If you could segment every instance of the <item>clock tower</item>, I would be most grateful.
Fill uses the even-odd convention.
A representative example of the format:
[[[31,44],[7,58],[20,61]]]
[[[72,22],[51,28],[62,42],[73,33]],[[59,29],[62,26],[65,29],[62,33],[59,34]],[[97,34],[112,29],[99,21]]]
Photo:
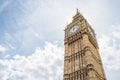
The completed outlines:
[[[91,27],[85,18],[80,14],[78,10],[77,11],[71,23],[66,26],[65,30],[65,34],[64,43],[65,47],[64,64],[64,80],[106,80],[105,74],[103,68],[103,67],[99,53],[99,49],[98,44],[96,39],[94,30]]]

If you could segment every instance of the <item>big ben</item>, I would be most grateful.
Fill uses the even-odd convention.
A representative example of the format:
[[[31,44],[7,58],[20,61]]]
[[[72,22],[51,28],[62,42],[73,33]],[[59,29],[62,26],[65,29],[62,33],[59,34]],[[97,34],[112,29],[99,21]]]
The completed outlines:
[[[73,18],[72,22],[66,26],[65,31],[64,43],[65,47],[64,64],[64,77],[63,75],[64,80],[106,80],[106,79],[102,63],[99,52],[99,49],[95,34],[94,30],[92,28],[87,21],[80,13],[77,8],[77,11]]]

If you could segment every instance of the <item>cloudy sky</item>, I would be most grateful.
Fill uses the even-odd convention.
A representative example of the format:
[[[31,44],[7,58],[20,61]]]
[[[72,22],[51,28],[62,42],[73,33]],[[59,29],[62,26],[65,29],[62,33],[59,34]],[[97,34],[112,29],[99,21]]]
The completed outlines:
[[[76,13],[76,8],[80,9],[79,10],[87,20],[90,24],[94,30],[95,30],[100,49],[100,53],[104,67],[107,79],[110,80],[119,80],[120,76],[119,77],[120,71],[120,14],[119,6],[120,1],[118,0],[0,0],[0,80],[62,80],[63,78],[63,63],[64,47],[63,43],[64,37],[64,30],[66,25],[72,20],[72,16]]]

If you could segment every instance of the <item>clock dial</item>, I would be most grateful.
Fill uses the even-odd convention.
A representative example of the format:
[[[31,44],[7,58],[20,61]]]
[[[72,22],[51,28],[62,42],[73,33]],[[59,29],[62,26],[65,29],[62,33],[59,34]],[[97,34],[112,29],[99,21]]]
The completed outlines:
[[[79,25],[75,25],[69,30],[69,34],[71,34],[75,32],[80,26]]]

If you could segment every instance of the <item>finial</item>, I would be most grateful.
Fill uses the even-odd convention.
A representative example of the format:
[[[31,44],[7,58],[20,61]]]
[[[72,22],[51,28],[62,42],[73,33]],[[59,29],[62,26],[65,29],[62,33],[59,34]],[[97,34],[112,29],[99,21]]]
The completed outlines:
[[[79,11],[77,7],[77,9],[77,14]]]

